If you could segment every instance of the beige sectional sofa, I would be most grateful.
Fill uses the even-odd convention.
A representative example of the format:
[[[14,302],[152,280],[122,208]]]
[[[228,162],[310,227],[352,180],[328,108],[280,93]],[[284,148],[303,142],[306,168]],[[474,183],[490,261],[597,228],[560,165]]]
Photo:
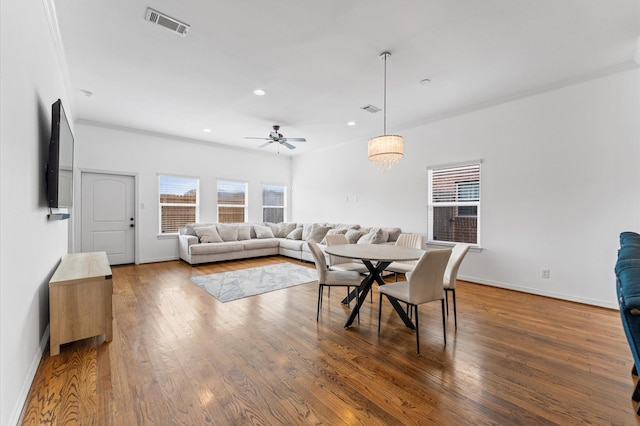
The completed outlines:
[[[248,223],[230,224],[208,223],[191,223],[179,230],[179,257],[192,265],[196,264],[273,255],[278,254],[300,260],[313,262],[313,258],[309,249],[307,241],[313,239],[323,247],[325,243],[324,238],[328,233],[344,233],[350,243],[369,244],[394,244],[401,232],[401,228],[362,227],[356,224],[300,223]]]

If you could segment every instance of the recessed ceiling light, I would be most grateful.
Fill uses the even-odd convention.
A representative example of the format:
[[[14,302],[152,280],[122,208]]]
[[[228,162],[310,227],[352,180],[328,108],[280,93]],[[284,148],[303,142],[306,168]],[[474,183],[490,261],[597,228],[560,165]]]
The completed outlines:
[[[424,86],[429,85],[431,82],[431,80],[427,78],[420,80],[420,84]]]
[[[213,132],[212,131],[212,130],[207,128],[203,129],[203,131],[207,133]]]
[[[346,124],[349,126],[355,126],[356,124],[356,122],[352,121],[350,121]]]
[[[263,96],[267,93],[264,90],[260,89],[255,89],[253,93],[258,96]]]

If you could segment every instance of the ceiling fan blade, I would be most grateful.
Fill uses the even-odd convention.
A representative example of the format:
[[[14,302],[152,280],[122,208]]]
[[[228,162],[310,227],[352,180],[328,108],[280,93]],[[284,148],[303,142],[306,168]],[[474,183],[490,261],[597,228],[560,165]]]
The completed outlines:
[[[267,142],[259,146],[259,148],[262,148],[267,146],[273,142],[274,141],[271,141]]]
[[[304,138],[287,138],[286,137],[287,141],[300,142],[306,142],[306,139]]]
[[[245,137],[245,139],[251,139],[266,140],[270,141],[271,140],[270,138],[256,137]]]
[[[290,149],[294,149],[296,148],[295,146],[283,141],[284,142],[279,142],[283,145]]]

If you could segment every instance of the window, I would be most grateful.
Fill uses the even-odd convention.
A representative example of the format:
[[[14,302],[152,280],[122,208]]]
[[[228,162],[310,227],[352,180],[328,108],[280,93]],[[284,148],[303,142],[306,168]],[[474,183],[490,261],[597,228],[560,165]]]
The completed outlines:
[[[428,242],[464,242],[479,246],[480,224],[480,162],[469,164],[428,168],[428,199],[429,217]]]
[[[285,221],[286,200],[286,187],[282,185],[268,185],[262,184],[262,191],[263,219],[264,222],[280,223]]]
[[[246,221],[247,213],[247,183],[243,182],[223,180],[217,180],[218,223],[237,223]]]
[[[198,222],[198,192],[199,180],[195,178],[173,176],[163,175],[159,175],[159,198],[160,234],[178,233],[178,229],[188,223]]]

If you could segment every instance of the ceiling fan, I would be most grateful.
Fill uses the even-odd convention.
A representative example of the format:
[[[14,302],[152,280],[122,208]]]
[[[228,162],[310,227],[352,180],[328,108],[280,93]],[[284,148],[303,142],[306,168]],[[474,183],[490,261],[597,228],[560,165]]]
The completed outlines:
[[[290,149],[294,149],[297,147],[287,142],[306,142],[306,138],[287,138],[282,135],[279,131],[280,125],[273,125],[273,130],[270,132],[269,137],[264,138],[260,137],[246,137],[246,139],[255,139],[266,140],[267,142],[261,145],[260,148],[264,147],[270,144],[275,142],[285,146]]]

